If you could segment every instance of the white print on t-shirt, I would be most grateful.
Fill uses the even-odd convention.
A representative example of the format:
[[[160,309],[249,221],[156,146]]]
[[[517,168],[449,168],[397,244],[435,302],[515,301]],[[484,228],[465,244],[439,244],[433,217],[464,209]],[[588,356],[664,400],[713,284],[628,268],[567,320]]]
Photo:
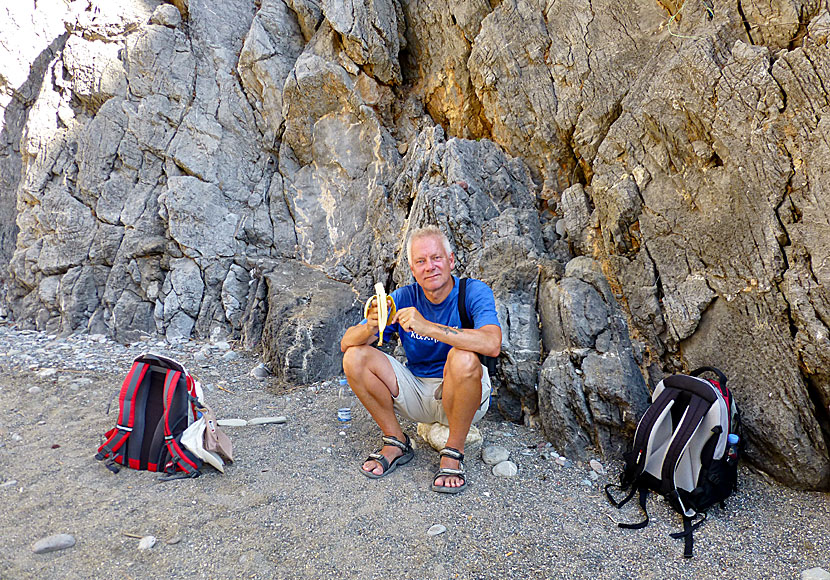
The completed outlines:
[[[435,338],[427,337],[421,335],[411,330],[410,334],[411,338],[418,340],[435,342],[436,343],[438,342]]]

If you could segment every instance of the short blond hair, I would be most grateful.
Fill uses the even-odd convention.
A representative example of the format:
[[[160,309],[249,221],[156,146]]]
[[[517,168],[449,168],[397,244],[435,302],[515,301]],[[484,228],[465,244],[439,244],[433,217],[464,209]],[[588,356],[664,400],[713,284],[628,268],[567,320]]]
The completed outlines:
[[[441,242],[448,256],[452,254],[450,243],[446,235],[437,227],[433,225],[429,225],[417,229],[411,232],[407,240],[406,249],[408,262],[412,264],[412,245],[415,240],[432,237],[440,239]]]

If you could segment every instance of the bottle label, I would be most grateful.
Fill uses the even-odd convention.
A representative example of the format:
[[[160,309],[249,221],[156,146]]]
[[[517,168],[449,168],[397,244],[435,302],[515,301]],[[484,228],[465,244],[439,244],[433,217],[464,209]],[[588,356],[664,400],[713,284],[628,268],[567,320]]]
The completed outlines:
[[[351,417],[351,410],[349,407],[339,408],[337,414],[338,420],[343,422],[350,421]]]

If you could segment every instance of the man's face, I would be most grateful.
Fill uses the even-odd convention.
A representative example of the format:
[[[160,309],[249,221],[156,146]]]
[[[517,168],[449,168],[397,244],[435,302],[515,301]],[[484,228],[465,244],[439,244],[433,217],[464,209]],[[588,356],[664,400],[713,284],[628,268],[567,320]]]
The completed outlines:
[[[453,283],[451,273],[454,266],[454,255],[446,252],[440,238],[432,236],[415,239],[411,246],[412,263],[410,263],[411,271],[416,281],[425,292],[440,293],[448,284],[451,289]]]

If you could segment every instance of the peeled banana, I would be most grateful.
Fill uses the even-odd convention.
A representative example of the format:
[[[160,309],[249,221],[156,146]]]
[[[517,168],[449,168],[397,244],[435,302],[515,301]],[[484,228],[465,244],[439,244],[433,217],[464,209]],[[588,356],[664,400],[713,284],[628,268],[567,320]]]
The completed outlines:
[[[389,319],[395,315],[396,311],[394,300],[391,296],[387,295],[384,286],[379,282],[375,284],[375,295],[369,298],[364,307],[364,318],[368,318],[368,314],[374,300],[377,300],[378,316],[378,327],[379,337],[378,346],[382,346],[383,342],[383,333]]]

